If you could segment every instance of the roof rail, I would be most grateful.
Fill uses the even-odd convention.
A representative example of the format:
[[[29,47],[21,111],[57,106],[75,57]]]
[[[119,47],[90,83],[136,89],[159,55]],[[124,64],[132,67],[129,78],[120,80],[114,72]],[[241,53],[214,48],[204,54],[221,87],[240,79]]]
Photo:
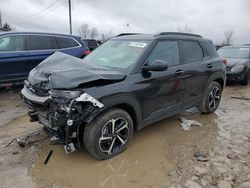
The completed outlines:
[[[116,37],[128,35],[139,35],[143,33],[122,33],[117,35],[116,36]]]
[[[175,35],[184,36],[188,36],[202,38],[202,36],[197,34],[186,33],[176,32],[162,32],[158,34],[155,36],[169,35]]]

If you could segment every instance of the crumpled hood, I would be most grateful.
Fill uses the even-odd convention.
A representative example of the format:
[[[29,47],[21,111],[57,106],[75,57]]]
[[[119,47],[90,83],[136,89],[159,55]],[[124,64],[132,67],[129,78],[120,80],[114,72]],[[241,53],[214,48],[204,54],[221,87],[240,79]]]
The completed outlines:
[[[83,63],[81,59],[59,52],[55,52],[55,53],[43,61],[30,72],[28,79],[29,83],[33,86],[42,90],[59,89],[67,89],[74,88],[82,84],[94,81],[103,80],[115,80],[113,81],[122,80],[127,76],[125,74],[115,70],[108,68],[92,64],[87,63]]]
[[[230,58],[226,58],[227,60],[227,67],[232,67],[236,65],[240,65],[245,64],[249,61],[248,59],[244,59]]]

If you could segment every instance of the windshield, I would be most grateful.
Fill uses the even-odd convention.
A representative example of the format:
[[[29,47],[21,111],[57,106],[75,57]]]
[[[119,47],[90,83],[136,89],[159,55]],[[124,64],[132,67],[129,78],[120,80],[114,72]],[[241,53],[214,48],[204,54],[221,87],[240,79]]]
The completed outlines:
[[[106,67],[107,67],[127,70],[134,65],[136,61],[143,52],[148,44],[148,42],[144,41],[121,40],[120,40],[111,40],[106,42],[96,49],[82,60],[86,63],[97,64]]]
[[[250,52],[249,48],[245,47],[232,47],[228,48],[228,47],[226,48],[221,48],[218,50],[218,54],[219,53],[221,57],[228,58],[233,58],[248,59],[250,54]]]

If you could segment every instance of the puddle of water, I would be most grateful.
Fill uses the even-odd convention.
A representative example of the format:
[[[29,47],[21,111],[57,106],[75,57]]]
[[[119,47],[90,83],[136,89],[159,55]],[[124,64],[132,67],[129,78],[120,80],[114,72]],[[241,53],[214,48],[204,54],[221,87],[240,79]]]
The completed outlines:
[[[62,146],[50,146],[44,149],[44,154],[40,156],[35,165],[35,167],[30,170],[32,176],[37,185],[44,187],[58,186],[59,187],[98,187],[103,188],[152,187],[165,187],[169,185],[168,175],[168,171],[172,169],[174,166],[173,162],[166,159],[167,147],[167,143],[163,136],[162,132],[166,132],[169,127],[177,126],[176,121],[170,125],[168,120],[147,128],[141,131],[136,132],[127,150],[118,156],[112,159],[104,161],[99,161],[89,156],[87,152],[82,149],[68,155],[64,152]],[[47,154],[51,148],[54,151],[47,165],[42,164],[46,157],[46,152]],[[167,123],[168,125],[164,126],[163,123]]]

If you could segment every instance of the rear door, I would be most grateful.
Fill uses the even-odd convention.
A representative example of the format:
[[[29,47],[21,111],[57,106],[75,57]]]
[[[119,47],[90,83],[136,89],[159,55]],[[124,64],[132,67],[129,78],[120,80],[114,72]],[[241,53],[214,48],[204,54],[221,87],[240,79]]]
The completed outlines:
[[[198,41],[192,40],[183,40],[182,39],[181,44],[182,63],[180,66],[181,72],[182,70],[181,75],[185,81],[185,91],[183,107],[185,109],[192,107],[198,103],[203,99],[204,90],[206,86],[206,83],[208,79],[207,68],[208,65],[204,63],[205,54],[202,47]]]
[[[27,47],[28,51],[28,60],[26,68],[26,71],[27,73],[40,63],[42,61],[54,53],[57,47],[54,43],[53,40],[54,40],[53,36],[45,35],[39,35],[33,34],[35,35],[26,35]]]
[[[24,36],[22,35],[7,35],[0,38],[0,83],[12,82],[13,81],[25,79],[27,75],[25,71],[26,67],[27,57],[27,53],[25,50],[25,43]]]

